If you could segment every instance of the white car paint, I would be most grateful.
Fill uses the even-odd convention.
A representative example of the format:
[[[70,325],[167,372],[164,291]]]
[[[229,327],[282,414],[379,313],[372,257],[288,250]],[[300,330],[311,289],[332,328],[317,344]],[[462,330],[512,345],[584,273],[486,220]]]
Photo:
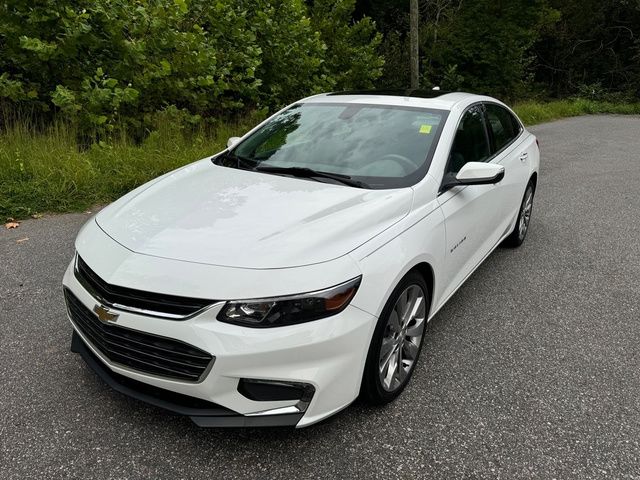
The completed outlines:
[[[96,217],[97,224],[116,241],[136,253],[206,264],[250,268],[283,268],[324,262],[346,254],[398,221],[408,213],[412,202],[412,189],[386,190],[365,190],[309,181],[217,166],[206,158],[178,171],[115,208],[107,208]],[[224,235],[225,241],[211,241]]]
[[[501,103],[489,97],[458,93],[430,99],[376,95],[340,96],[340,102],[436,108],[449,111],[427,175],[412,187],[384,190],[367,190],[216,166],[208,158],[169,173],[134,190],[100,212],[83,227],[76,240],[76,252],[106,283],[155,293],[221,300],[188,320],[174,321],[121,311],[118,325],[186,342],[216,356],[213,368],[200,383],[181,382],[143,373],[112,363],[78,331],[92,352],[112,370],[124,376],[165,389],[213,402],[245,416],[296,404],[291,401],[251,401],[236,390],[239,378],[250,378],[302,382],[315,386],[315,394],[297,427],[310,425],[349,405],[358,395],[367,352],[376,322],[392,289],[415,266],[434,275],[430,319],[499,243],[513,230],[527,182],[539,170],[539,153],[534,136],[523,128],[518,138],[489,162],[504,167],[504,178],[498,184],[458,186],[440,191],[452,141],[462,114],[472,105],[481,102]],[[347,308],[336,316],[291,326],[255,329],[220,322],[216,318],[224,301],[281,296],[321,290],[362,275],[360,287]],[[62,282],[87,308],[93,308],[97,300],[78,282],[71,262]],[[336,102],[335,97],[320,95],[301,101]]]
[[[491,163],[477,162],[467,162],[456,175],[456,179],[461,182],[469,181],[471,182],[479,180],[477,179],[487,180],[498,177],[500,175],[504,175],[505,170],[503,166]]]

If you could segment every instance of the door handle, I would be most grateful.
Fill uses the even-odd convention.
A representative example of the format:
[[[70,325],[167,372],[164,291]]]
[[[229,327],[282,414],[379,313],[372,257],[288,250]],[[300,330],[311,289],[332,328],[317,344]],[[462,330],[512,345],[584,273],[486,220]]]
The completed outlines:
[[[525,152],[521,154],[519,158],[522,162],[525,162],[528,158],[528,154],[529,153]]]

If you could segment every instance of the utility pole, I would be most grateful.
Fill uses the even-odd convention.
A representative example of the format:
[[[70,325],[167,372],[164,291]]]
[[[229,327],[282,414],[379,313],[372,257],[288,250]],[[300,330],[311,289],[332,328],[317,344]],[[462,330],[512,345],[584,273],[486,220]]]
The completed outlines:
[[[410,61],[411,83],[410,82],[411,89],[417,89],[419,86],[419,48],[418,31],[419,19],[418,0],[410,0]]]

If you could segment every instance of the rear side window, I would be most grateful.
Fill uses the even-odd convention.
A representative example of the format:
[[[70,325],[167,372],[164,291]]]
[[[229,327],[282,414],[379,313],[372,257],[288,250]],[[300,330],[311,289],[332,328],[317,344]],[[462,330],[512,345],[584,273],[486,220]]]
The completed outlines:
[[[485,108],[489,125],[492,132],[495,145],[495,151],[499,151],[519,135],[520,131],[520,125],[516,118],[507,110],[499,105],[491,104],[486,104]]]
[[[482,110],[480,106],[474,106],[464,114],[458,127],[451,151],[447,173],[457,173],[467,162],[482,162],[488,159],[490,155],[490,148],[486,130],[484,118]]]

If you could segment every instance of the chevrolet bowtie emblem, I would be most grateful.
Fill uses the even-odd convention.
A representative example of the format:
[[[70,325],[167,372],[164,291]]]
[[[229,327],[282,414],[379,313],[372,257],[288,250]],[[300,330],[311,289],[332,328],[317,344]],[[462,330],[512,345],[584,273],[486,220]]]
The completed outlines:
[[[93,309],[100,321],[104,323],[116,322],[119,314],[111,312],[109,308],[98,304],[96,304]]]

